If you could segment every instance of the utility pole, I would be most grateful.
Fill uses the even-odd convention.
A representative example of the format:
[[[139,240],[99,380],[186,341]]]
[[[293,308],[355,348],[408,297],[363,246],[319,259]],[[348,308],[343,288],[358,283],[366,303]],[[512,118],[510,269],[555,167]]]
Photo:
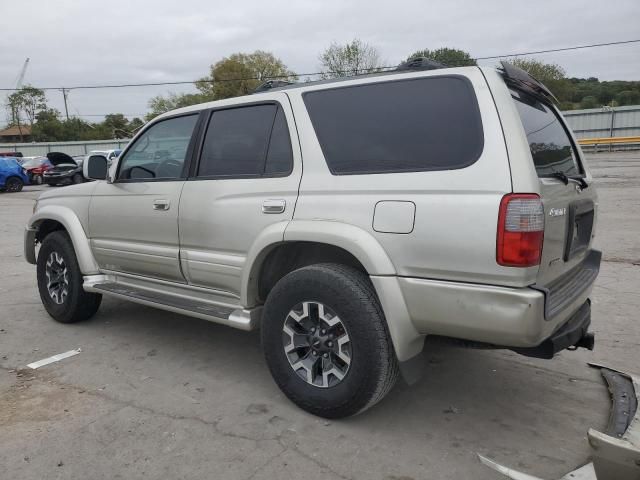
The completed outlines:
[[[69,90],[64,88],[62,88],[62,92],[64,101],[64,105],[65,109],[66,120],[69,120],[68,106],[67,103],[67,97]]]

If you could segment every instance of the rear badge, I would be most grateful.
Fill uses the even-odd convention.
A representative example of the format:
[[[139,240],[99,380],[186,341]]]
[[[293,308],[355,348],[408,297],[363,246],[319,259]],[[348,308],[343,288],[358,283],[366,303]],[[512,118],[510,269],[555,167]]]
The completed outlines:
[[[553,217],[564,216],[566,213],[566,208],[551,208],[549,211],[549,216]]]

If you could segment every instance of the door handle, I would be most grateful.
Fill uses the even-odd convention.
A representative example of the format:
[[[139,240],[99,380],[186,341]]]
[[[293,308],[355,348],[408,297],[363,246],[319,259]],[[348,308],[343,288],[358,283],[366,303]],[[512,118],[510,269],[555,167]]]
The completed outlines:
[[[283,199],[270,199],[264,201],[262,205],[262,212],[265,214],[279,214],[284,212],[286,208],[286,201]]]
[[[169,210],[170,206],[170,201],[165,199],[161,199],[157,200],[154,200],[153,205],[153,209],[156,210],[165,211]]]

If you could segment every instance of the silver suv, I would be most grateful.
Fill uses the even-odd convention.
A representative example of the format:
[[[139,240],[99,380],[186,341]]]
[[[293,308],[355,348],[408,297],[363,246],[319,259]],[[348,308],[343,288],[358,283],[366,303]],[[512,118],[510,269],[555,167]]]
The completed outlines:
[[[38,287],[44,307],[54,319],[68,324],[94,316],[104,294],[245,330],[260,328],[266,361],[277,384],[290,399],[305,410],[324,417],[341,417],[359,413],[384,398],[400,372],[410,381],[415,380],[426,336],[446,337],[471,346],[511,349],[525,355],[548,358],[564,348],[593,347],[593,335],[589,333],[591,288],[598,273],[601,253],[591,248],[597,200],[580,148],[553,103],[550,91],[526,73],[505,63],[500,69],[471,67],[430,70],[418,62],[389,73],[295,85],[266,85],[260,93],[180,109],[164,114],[144,127],[110,166],[104,156],[92,155],[84,162],[85,175],[98,181],[41,194],[25,234],[25,258],[37,266]]]

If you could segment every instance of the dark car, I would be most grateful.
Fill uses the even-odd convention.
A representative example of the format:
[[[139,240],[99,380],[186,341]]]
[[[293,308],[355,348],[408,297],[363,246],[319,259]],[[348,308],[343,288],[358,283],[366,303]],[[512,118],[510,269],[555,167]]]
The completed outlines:
[[[82,165],[83,157],[79,156],[74,158],[62,152],[50,152],[46,156],[54,167],[43,173],[43,182],[52,186],[83,183],[85,180],[82,171]]]
[[[0,157],[23,158],[23,155],[21,152],[7,151],[4,152],[0,152]]]
[[[29,183],[29,179],[24,169],[20,165],[17,158],[2,157],[4,158],[0,158],[0,191],[13,192],[17,192],[21,191],[24,185]]]

